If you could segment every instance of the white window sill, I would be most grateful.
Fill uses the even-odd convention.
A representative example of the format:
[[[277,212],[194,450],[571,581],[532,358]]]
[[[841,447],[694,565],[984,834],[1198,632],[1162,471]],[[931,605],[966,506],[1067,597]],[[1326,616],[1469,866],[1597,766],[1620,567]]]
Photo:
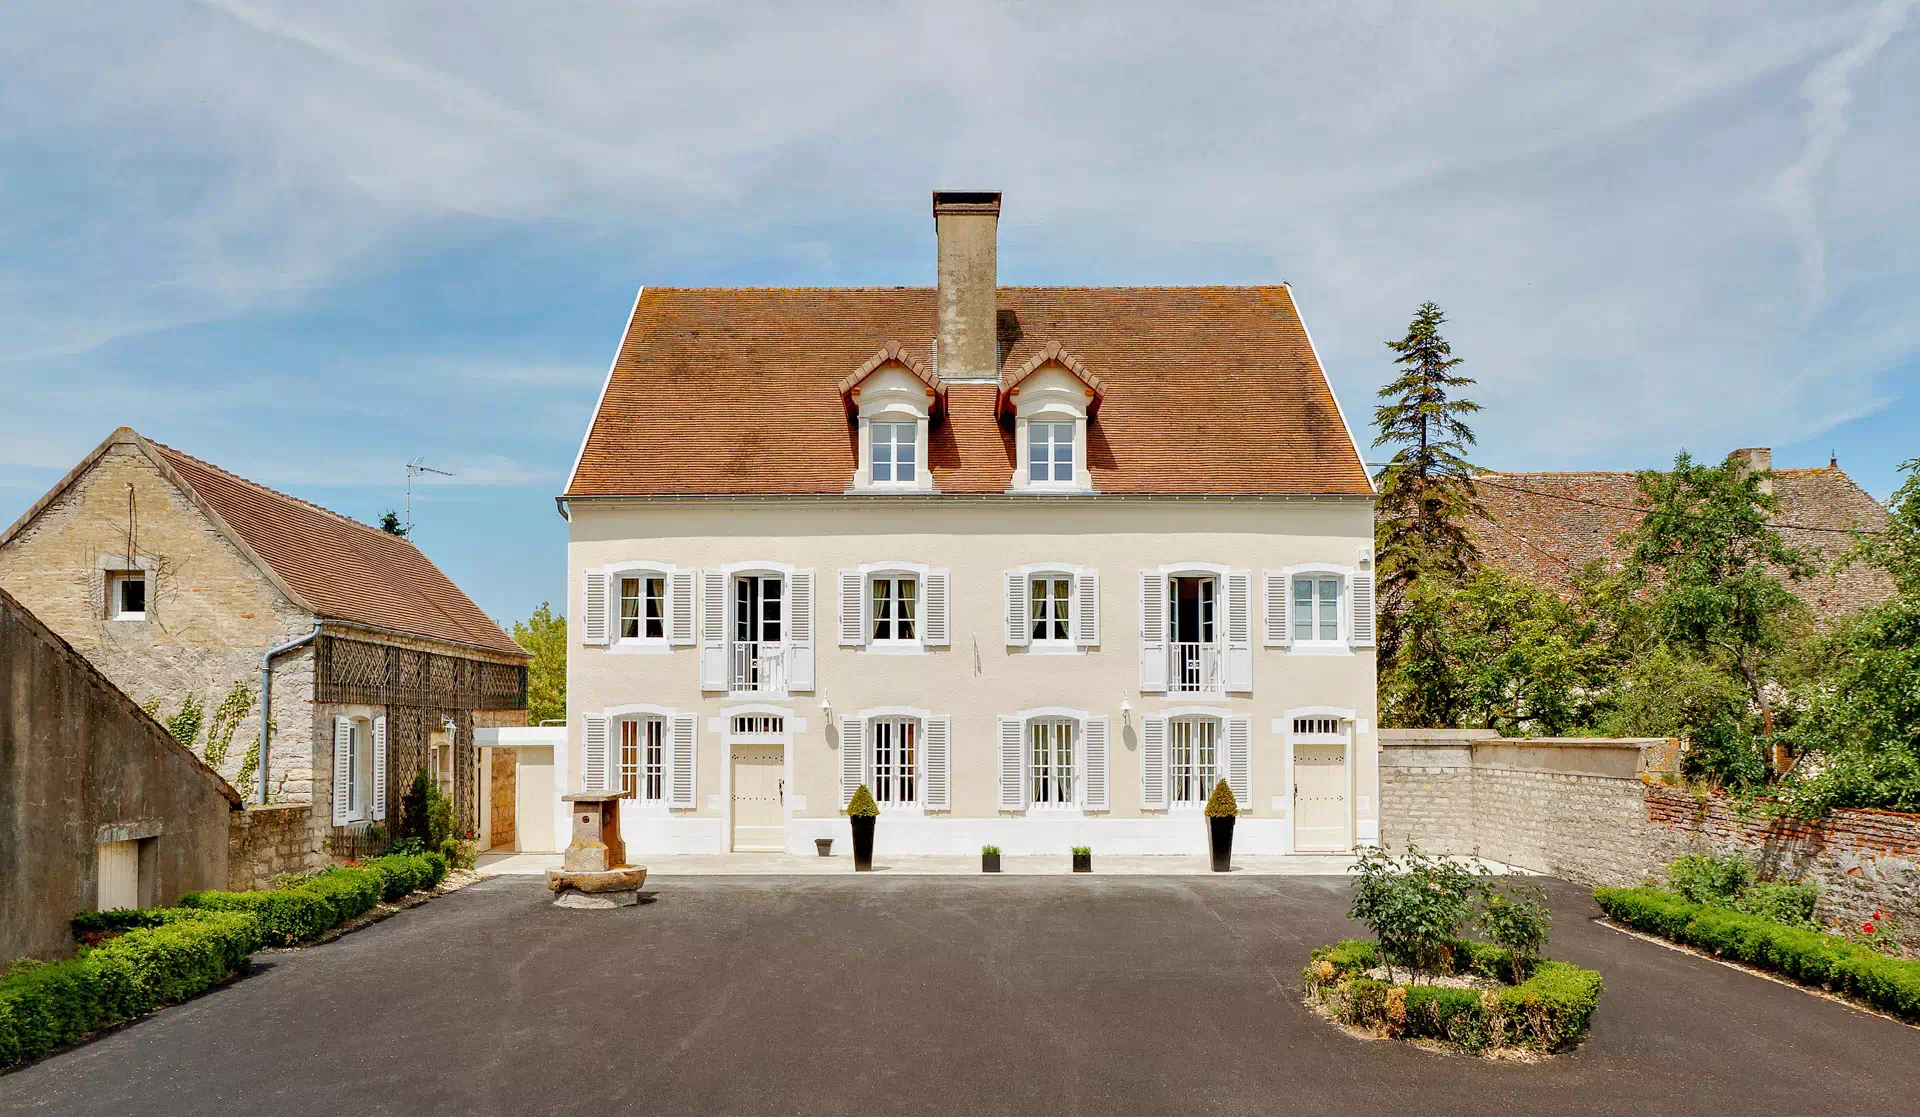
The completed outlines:
[[[622,639],[609,646],[608,651],[615,654],[670,654],[674,647],[664,640]]]
[[[123,612],[113,615],[110,619],[116,621],[143,622],[147,620],[147,616],[144,612],[140,613]]]
[[[1296,642],[1286,648],[1287,654],[1307,656],[1349,656],[1354,654],[1354,649],[1343,643],[1314,641],[1316,642]]]
[[[1026,647],[1028,654],[1047,655],[1079,655],[1085,652],[1085,648],[1067,641],[1031,641]]]
[[[925,653],[925,646],[917,641],[871,641],[864,646],[863,650],[877,654],[888,655],[919,655]]]
[[[1082,493],[1091,493],[1094,489],[1087,485],[1075,482],[1040,482],[1030,481],[1014,491],[1039,494]]]

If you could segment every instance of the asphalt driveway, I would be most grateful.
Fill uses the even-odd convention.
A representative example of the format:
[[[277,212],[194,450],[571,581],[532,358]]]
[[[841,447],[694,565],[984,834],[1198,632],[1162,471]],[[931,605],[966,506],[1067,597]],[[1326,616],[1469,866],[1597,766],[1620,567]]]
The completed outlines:
[[[1597,926],[1584,890],[1554,882],[1554,954],[1601,970],[1607,986],[1588,1044],[1543,1066],[1495,1064],[1342,1035],[1300,1005],[1298,973],[1311,946],[1345,935],[1346,882],[1337,878],[1100,878],[681,878],[661,882],[650,903],[611,913],[554,909],[537,879],[493,878],[325,946],[258,957],[250,977],[0,1080],[0,1114],[260,1114],[993,1113],[1846,1114],[1911,1112],[1920,1086],[1920,1031]]]

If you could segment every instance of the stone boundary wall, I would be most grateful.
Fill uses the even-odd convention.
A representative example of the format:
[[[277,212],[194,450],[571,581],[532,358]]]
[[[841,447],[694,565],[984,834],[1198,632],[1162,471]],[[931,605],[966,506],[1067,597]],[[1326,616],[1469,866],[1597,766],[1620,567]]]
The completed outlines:
[[[1769,817],[1757,807],[1742,812],[1723,796],[1702,797],[1665,783],[1677,760],[1677,746],[1669,740],[1503,739],[1481,730],[1381,730],[1382,842],[1394,849],[1416,844],[1428,852],[1476,855],[1590,885],[1634,885],[1685,853],[1750,855],[1769,879],[1813,881],[1823,889],[1816,915],[1822,922],[1858,925],[1877,911],[1890,912],[1901,926],[1900,938],[1910,951],[1920,950],[1920,815],[1864,810],[1836,810],[1817,822]]]
[[[315,839],[310,825],[311,807],[306,803],[260,807],[233,812],[230,824],[226,887],[232,890],[254,890],[268,888],[275,874],[315,869],[323,866],[330,861]]]
[[[1823,921],[1858,926],[1878,911],[1892,914],[1899,927],[1899,939],[1910,952],[1920,951],[1920,815],[1875,810],[1837,809],[1816,821],[1769,817],[1756,808],[1743,813],[1723,796],[1700,797],[1678,788],[1650,785],[1644,789],[1645,819],[1655,865],[1687,853],[1744,853],[1760,865],[1763,876],[1786,881],[1803,880],[1820,885],[1822,893],[1815,915]]]

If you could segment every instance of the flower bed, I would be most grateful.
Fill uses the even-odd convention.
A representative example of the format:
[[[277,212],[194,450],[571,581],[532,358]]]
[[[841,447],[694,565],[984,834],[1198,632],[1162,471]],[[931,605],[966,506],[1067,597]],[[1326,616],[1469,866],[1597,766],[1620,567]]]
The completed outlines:
[[[1787,925],[1756,915],[1698,903],[1660,888],[1596,888],[1593,898],[1611,919],[1628,927],[1859,999],[1871,1006],[1914,1023],[1920,1023],[1920,961],[1895,958],[1846,939],[1805,927]]]
[[[1363,940],[1350,940],[1315,950],[1303,974],[1309,1001],[1335,1021],[1393,1037],[1434,1040],[1477,1055],[1509,1048],[1548,1053],[1569,1049],[1584,1039],[1603,984],[1599,973],[1552,960],[1538,961],[1525,981],[1508,985],[1515,961],[1509,951],[1484,943],[1457,940],[1442,955],[1439,974],[1480,978],[1477,988],[1417,981],[1397,983],[1369,975],[1383,964],[1378,944]]]

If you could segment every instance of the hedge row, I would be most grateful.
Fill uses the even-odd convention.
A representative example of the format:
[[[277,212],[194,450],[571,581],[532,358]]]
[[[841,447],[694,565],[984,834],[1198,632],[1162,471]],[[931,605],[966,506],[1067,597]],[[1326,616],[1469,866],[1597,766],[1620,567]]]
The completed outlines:
[[[1655,888],[1599,888],[1592,895],[1609,917],[1627,926],[1848,995],[1911,1022],[1920,1023],[1920,962],[1891,957],[1837,936],[1805,928],[1780,924],[1761,917],[1691,902],[1678,895]]]
[[[22,960],[0,978],[0,1068],[34,1058],[90,1032],[201,993],[239,968],[262,943],[259,921],[246,914],[219,912],[174,912],[152,924],[137,927],[70,960],[47,964]]]
[[[267,945],[292,946],[311,939],[373,908],[381,899],[394,900],[414,890],[434,887],[446,876],[447,862],[437,852],[418,855],[391,855],[363,863],[360,867],[332,869],[290,889],[245,892],[209,891],[190,893],[181,898],[180,906],[187,909],[245,911],[259,918]]]
[[[1399,1036],[1445,1040],[1475,1053],[1488,1047],[1517,1046],[1552,1052],[1572,1047],[1585,1037],[1603,985],[1599,973],[1556,961],[1540,960],[1526,982],[1488,991],[1422,984],[1394,984],[1364,975],[1379,964],[1378,944],[1365,940],[1350,940],[1315,950],[1304,973],[1309,993],[1328,1005],[1343,1023],[1384,1029]],[[1512,969],[1512,957],[1498,946],[1462,940],[1452,949],[1455,971],[1502,980]]]

